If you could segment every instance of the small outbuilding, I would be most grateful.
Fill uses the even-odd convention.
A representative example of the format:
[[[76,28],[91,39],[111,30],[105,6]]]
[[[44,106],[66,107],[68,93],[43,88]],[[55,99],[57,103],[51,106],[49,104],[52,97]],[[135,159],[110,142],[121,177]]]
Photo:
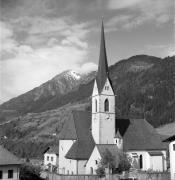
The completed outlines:
[[[18,158],[10,152],[7,150],[2,146],[0,146],[0,179],[4,179],[19,180],[20,165],[22,164],[22,163],[19,158]]]

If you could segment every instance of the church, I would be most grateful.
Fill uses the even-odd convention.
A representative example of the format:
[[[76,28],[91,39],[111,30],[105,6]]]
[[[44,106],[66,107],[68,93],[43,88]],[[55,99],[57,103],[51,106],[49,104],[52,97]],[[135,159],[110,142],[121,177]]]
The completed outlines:
[[[125,153],[132,159],[132,162],[136,161],[139,165],[139,169],[143,170],[163,171],[167,170],[166,151],[166,144],[162,142],[160,137],[152,126],[144,119],[122,119],[117,118],[117,115],[115,111],[115,96],[117,96],[114,91],[112,85],[109,75],[105,41],[104,27],[102,22],[101,32],[100,53],[99,58],[98,71],[95,79],[91,98],[92,108],[91,112],[85,111],[72,111],[68,121],[64,125],[59,137],[59,144],[58,167],[59,174],[96,174],[96,170],[104,152],[108,150],[113,156],[118,157],[119,150]]]

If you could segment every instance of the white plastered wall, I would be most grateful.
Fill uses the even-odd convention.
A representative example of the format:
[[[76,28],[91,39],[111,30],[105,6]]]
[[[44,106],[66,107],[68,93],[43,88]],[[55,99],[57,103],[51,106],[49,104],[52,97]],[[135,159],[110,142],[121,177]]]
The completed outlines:
[[[76,174],[77,170],[76,166],[76,162],[75,160],[67,159],[66,160],[65,156],[71,147],[75,140],[60,140],[59,143],[59,173],[62,174]]]
[[[98,166],[98,164],[96,164],[96,161],[99,163],[101,159],[101,156],[97,148],[98,147],[94,147],[94,150],[93,150],[91,155],[89,159],[86,164],[86,174],[92,174],[91,169],[93,169],[93,174],[96,174],[96,170]]]
[[[150,156],[147,151],[130,151],[126,153],[132,158],[133,156],[133,154],[137,154],[139,158],[140,155],[142,155],[142,159],[143,157],[142,161],[143,165],[142,170],[146,170],[150,169]]]
[[[147,170],[151,169],[155,171],[162,171],[167,169],[167,166],[165,158],[166,158],[166,151],[161,151],[163,154],[163,160],[161,155],[160,158],[158,155],[157,157],[159,158],[154,158],[154,156],[150,156],[148,152],[146,151],[130,151],[126,153],[131,157],[132,157],[132,154],[135,153],[138,155],[138,158],[141,154],[143,158],[142,163],[143,161],[143,166],[142,170]],[[157,165],[156,167],[153,163],[154,162],[155,164],[155,160]]]
[[[58,160],[58,156],[54,153],[47,153],[47,151],[44,155],[44,165],[48,166],[46,165],[50,164],[56,166],[58,166],[58,162],[59,164]],[[51,158],[52,156],[53,160]],[[49,160],[48,158],[49,156]]]
[[[13,178],[9,179],[12,180],[19,180],[19,166],[15,165],[7,165],[3,166],[0,166],[0,171],[2,171],[3,175],[2,179],[4,180],[8,179],[8,170],[13,170]]]
[[[94,87],[92,97],[92,134],[96,143],[99,144],[114,144],[115,126],[115,98],[114,93],[110,84],[109,80],[107,78],[107,80],[101,93],[102,94],[98,94],[97,84],[95,80]],[[109,102],[109,111],[107,112],[104,111],[104,103],[107,98]],[[97,101],[97,112],[96,109],[96,105],[95,101]]]
[[[85,165],[87,161],[88,160],[79,160],[77,161],[78,165],[78,174],[85,174]]]

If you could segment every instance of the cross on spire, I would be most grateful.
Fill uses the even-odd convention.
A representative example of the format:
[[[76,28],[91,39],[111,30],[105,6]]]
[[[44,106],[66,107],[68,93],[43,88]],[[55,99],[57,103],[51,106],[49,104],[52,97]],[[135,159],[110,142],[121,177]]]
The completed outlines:
[[[100,94],[103,88],[107,78],[108,78],[108,65],[106,52],[105,39],[104,28],[103,21],[103,17],[102,19],[101,34],[100,52],[99,61],[98,70],[96,78],[98,89],[98,90]]]

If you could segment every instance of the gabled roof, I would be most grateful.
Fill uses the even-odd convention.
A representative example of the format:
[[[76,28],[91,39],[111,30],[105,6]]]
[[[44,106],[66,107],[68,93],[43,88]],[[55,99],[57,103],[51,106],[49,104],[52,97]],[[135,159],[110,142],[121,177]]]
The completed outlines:
[[[100,154],[100,155],[104,155],[104,154],[106,151],[107,150],[111,152],[111,154],[117,156],[119,153],[119,151],[116,144],[96,144],[96,146]]]
[[[105,39],[104,30],[103,22],[102,20],[101,35],[100,51],[99,60],[99,62],[97,75],[96,77],[97,85],[99,93],[101,93],[101,92],[103,88],[107,78],[108,78],[108,65],[106,51]]]
[[[59,155],[59,145],[55,145],[53,146],[49,146],[44,153],[52,153],[50,154],[55,153],[57,155]]]
[[[146,120],[142,119],[117,119],[116,122],[116,129],[119,129],[120,133],[123,138],[123,147],[125,151],[132,150],[163,150],[167,148],[167,145],[161,141],[161,139],[159,135],[156,131]]]
[[[105,154],[107,150],[108,151],[112,154],[112,157],[113,155],[116,159],[116,164],[117,162],[116,166],[118,166],[119,160],[119,151],[116,144],[100,144],[96,145],[96,146],[102,158]]]
[[[175,135],[172,136],[164,140],[164,142],[168,142],[175,141]]]
[[[77,138],[77,140],[72,146],[66,155],[66,158],[71,159],[83,160],[87,160],[89,157],[93,149],[95,144],[93,139],[92,136],[90,128],[91,128],[91,114],[90,112],[80,111],[73,111],[73,115]]]
[[[119,130],[117,128],[117,132],[115,134],[115,138],[117,138],[122,139],[122,137]]]
[[[64,125],[62,131],[60,132],[59,139],[62,140],[76,140],[78,138],[77,135],[76,129],[75,126],[74,115],[73,117],[74,112],[72,112],[68,114],[68,116],[67,120]]]
[[[19,158],[18,158],[10,152],[0,145],[0,166],[3,165],[18,165],[22,164],[22,163]]]
[[[82,160],[88,160],[93,150],[95,145],[94,141],[92,137],[88,135],[86,138],[79,140],[78,140],[75,142],[67,153],[65,157],[69,159]]]

